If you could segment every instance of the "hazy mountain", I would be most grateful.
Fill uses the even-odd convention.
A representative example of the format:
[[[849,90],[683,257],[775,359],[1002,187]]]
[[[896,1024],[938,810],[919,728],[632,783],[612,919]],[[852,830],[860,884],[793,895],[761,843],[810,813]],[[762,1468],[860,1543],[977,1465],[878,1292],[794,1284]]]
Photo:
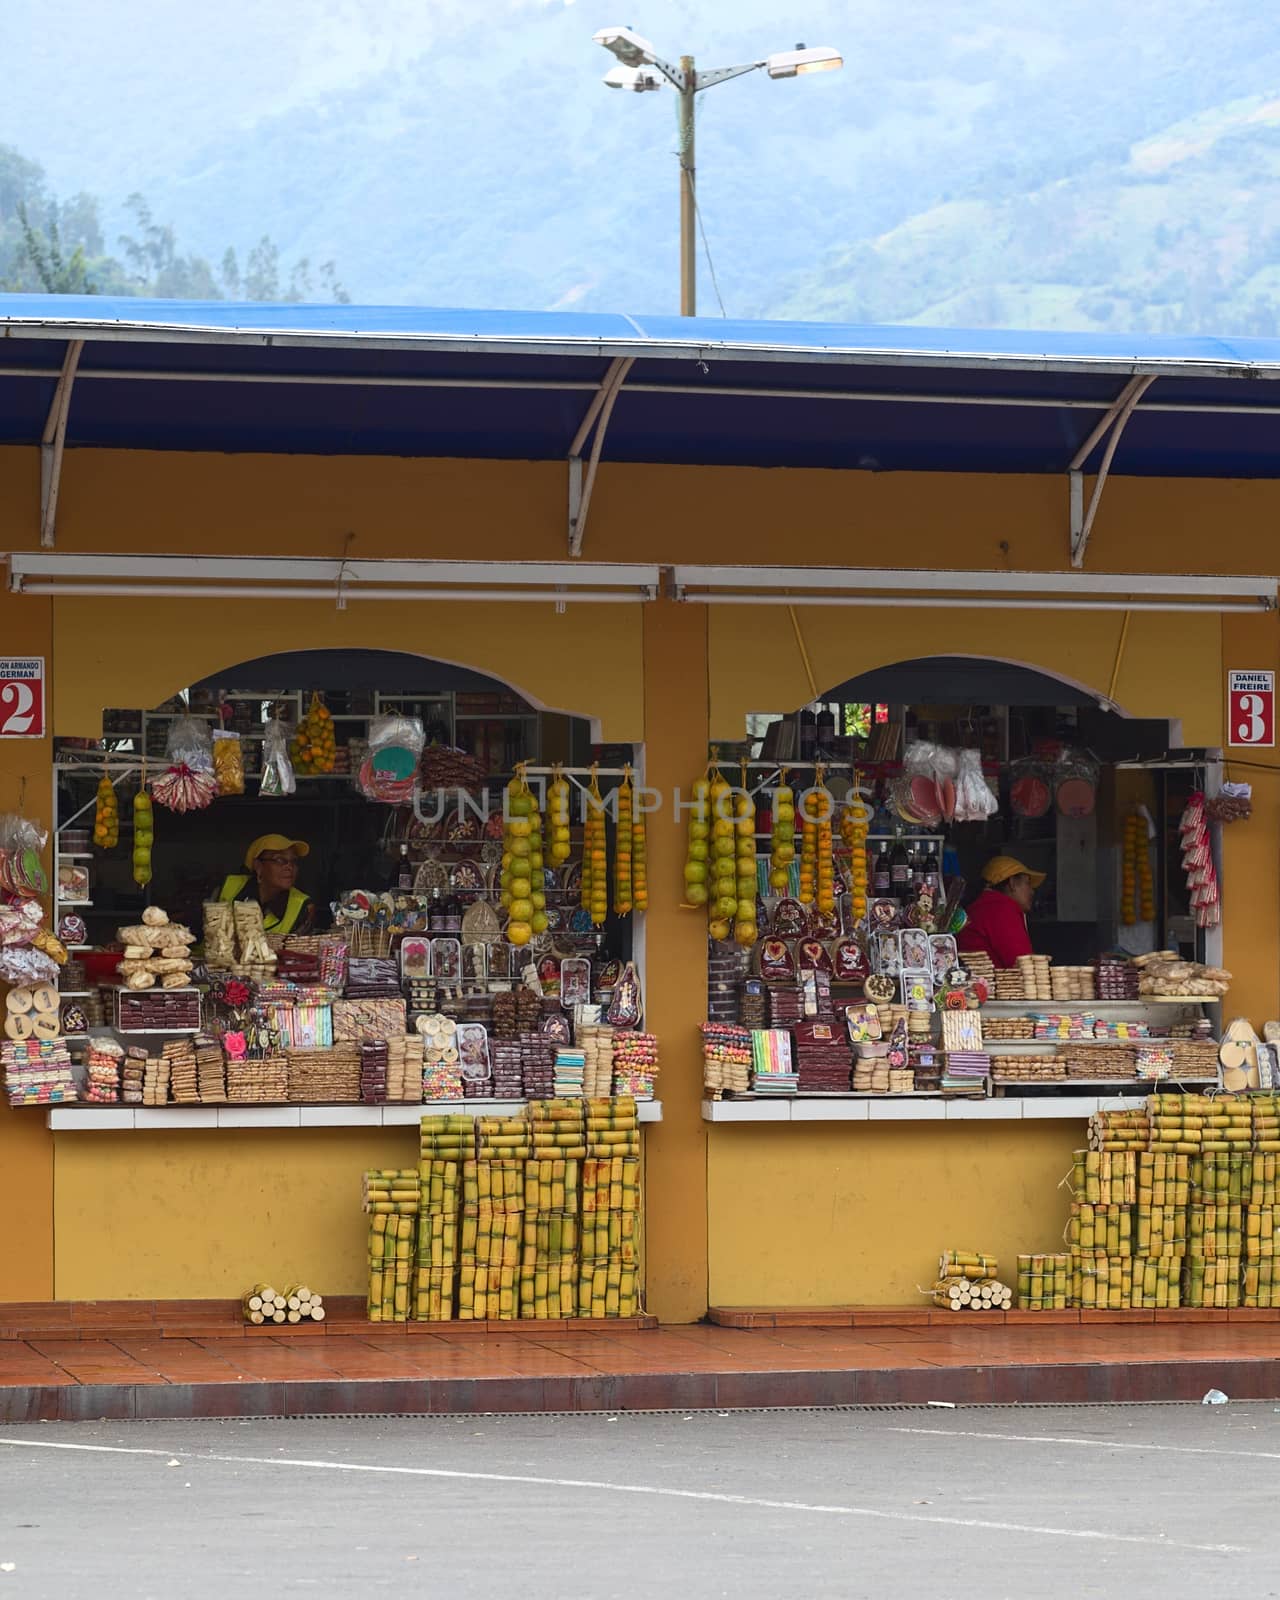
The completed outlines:
[[[55,192],[102,197],[107,248],[126,230],[124,199],[139,190],[185,248],[216,261],[229,242],[243,250],[268,232],[287,259],[333,260],[355,300],[670,310],[676,299],[674,97],[610,93],[599,81],[612,60],[590,42],[601,24],[626,20],[673,55],[691,49],[704,67],[748,59],[799,41],[840,45],[845,71],[775,84],[759,73],[699,96],[699,199],[720,286],[730,315],[1244,331],[1280,328],[1280,30],[1261,0],[1061,0],[1053,7],[1024,0],[805,0],[785,9],[764,0],[632,0],[627,16],[600,0],[266,0],[227,0],[217,9],[167,0],[62,1],[55,28],[36,0],[6,0],[6,92],[0,99],[0,140],[43,165]],[[700,309],[718,309],[703,261]]]

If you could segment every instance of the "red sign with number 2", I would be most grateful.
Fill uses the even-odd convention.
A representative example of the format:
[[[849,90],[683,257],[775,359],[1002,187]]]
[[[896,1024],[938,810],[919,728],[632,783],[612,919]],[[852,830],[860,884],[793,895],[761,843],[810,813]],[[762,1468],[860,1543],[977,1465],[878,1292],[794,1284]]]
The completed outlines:
[[[1229,673],[1228,694],[1228,744],[1235,746],[1271,747],[1275,745],[1275,710],[1274,671],[1233,671]]]
[[[26,658],[0,658],[0,738],[44,738],[45,731],[44,657]]]

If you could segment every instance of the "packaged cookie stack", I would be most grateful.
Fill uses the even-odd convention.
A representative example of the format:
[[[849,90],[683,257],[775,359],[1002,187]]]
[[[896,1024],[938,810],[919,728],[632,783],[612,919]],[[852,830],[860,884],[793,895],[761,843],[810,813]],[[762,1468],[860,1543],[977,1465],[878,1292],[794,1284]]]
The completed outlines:
[[[982,1023],[983,1038],[988,1042],[1031,1040],[1036,1036],[1037,1025],[1034,1018],[1028,1017],[1006,1018],[984,1015]]]
[[[997,1053],[992,1055],[992,1075],[994,1081],[1006,1083],[1034,1083],[1058,1081],[1065,1079],[1067,1071],[1064,1057],[1058,1054],[1024,1055],[1001,1055]]]
[[[0,1046],[0,1062],[4,1069],[6,1095],[11,1106],[69,1103],[78,1099],[68,1047],[61,1039],[24,1038],[20,1040],[8,1039]]]
[[[169,1100],[169,1062],[164,1056],[156,1057],[147,1056],[145,1063],[142,1082],[142,1105],[149,1107],[159,1107],[167,1105]]]
[[[613,1051],[612,1093],[617,1096],[640,1100],[651,1100],[654,1095],[654,1082],[658,1069],[658,1040],[653,1034],[632,1030],[624,1030],[616,1034]],[[610,1092],[606,1087],[603,1094]]]
[[[1136,1052],[1133,1046],[1093,1043],[1079,1044],[1068,1042],[1063,1048],[1061,1056],[1067,1077],[1075,1079],[1095,1080],[1136,1081]]]
[[[970,951],[961,953],[960,962],[969,975],[972,982],[984,982],[987,986],[989,995],[994,992],[995,968],[991,956],[985,952]]]
[[[228,1059],[226,1066],[227,1099],[229,1103],[286,1103],[289,1099],[289,1064],[285,1055],[277,1055],[258,1059]]]
[[[1091,966],[1055,966],[1050,969],[1051,994],[1052,1000],[1065,1002],[1092,1000],[1096,998],[1095,969]]]
[[[114,1104],[119,1102],[121,1071],[124,1054],[123,1047],[112,1038],[94,1037],[89,1041],[85,1059],[86,1078],[83,1093],[84,1100],[91,1103]]]
[[[583,1095],[588,1098],[597,1098],[608,1095],[612,1091],[614,1066],[614,1030],[606,1025],[582,1025],[575,1032],[584,1055]]]
[[[167,1065],[170,1095],[175,1104],[199,1104],[199,1090],[196,1051],[191,1039],[165,1041],[161,1055]]]
[[[196,936],[184,925],[171,923],[167,911],[152,905],[143,911],[140,924],[118,929],[118,937],[125,949],[117,968],[126,988],[135,992],[158,987],[166,989],[184,988],[189,985],[192,968],[190,949]]]
[[[1024,1000],[1028,998],[1024,974],[1021,969],[1016,967],[996,969],[994,975],[994,998],[999,1001]]]
[[[143,1103],[144,1083],[147,1064],[147,1052],[139,1047],[128,1047],[125,1052],[121,1072],[121,1099],[123,1103],[139,1105]]]
[[[286,1098],[293,1103],[320,1103],[353,1104],[361,1099],[361,1046],[357,1044],[337,1045],[328,1050],[287,1050],[281,1058],[285,1064],[286,1082]]]
[[[750,1076],[753,1057],[751,1031],[731,1024],[707,1022],[701,1026],[704,1067],[704,1090],[713,1099],[720,1099],[724,1093],[747,1095],[751,1086]]]
[[[419,1103],[422,1097],[423,1036],[416,1033],[392,1036],[388,1041],[386,1100],[391,1103]]]
[[[709,944],[707,1017],[712,1021],[732,1023],[738,1019],[739,986],[745,974],[750,953],[730,943],[714,941]]]
[[[1051,962],[1049,957],[1035,954],[1017,957],[1017,966],[1023,985],[1024,997],[1030,1000],[1051,1000],[1053,996],[1050,972]]]
[[[860,1094],[880,1094],[889,1092],[891,1072],[888,1061],[889,1045],[876,1041],[859,1041],[855,1046],[855,1060],[853,1068],[852,1085],[854,1092]]]
[[[205,1104],[218,1104],[226,1102],[225,1064],[222,1050],[217,1040],[205,1035],[197,1035],[194,1040],[199,1100]]]

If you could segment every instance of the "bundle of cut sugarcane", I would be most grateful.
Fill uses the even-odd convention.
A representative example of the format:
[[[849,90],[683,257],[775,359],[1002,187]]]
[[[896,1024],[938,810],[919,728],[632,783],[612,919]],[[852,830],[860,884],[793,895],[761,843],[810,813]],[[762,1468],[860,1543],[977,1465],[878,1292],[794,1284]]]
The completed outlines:
[[[574,1315],[578,1257],[581,1165],[579,1159],[546,1157],[525,1163],[525,1192],[519,1302],[519,1316],[543,1320]]]
[[[1134,1209],[1134,1252],[1136,1256],[1153,1258],[1184,1257],[1187,1252],[1187,1207],[1169,1206],[1139,1206]]]
[[[637,1102],[627,1095],[614,1098],[594,1098],[585,1103],[585,1156],[595,1158],[638,1157],[640,1153],[640,1138]]]
[[[1242,1305],[1253,1308],[1280,1308],[1280,1267],[1274,1257],[1255,1258],[1244,1261]]]
[[[582,1189],[581,1267],[577,1293],[577,1315],[588,1317],[633,1316],[638,1305],[639,1234],[640,1206],[638,1157],[614,1157],[605,1159],[589,1159],[584,1163]]]
[[[533,1151],[530,1123],[524,1117],[476,1117],[477,1154],[482,1161],[521,1161],[531,1158]],[[580,1102],[576,1108],[579,1119],[581,1115]]]
[[[955,1312],[964,1311],[978,1312],[1008,1310],[1012,1304],[1013,1290],[998,1280],[989,1278],[973,1279],[963,1276],[953,1276],[938,1279],[929,1294],[933,1304],[938,1308]]]
[[[261,1282],[242,1295],[242,1313],[245,1321],[253,1326],[273,1323],[284,1324],[288,1322],[287,1305],[283,1296],[278,1295],[273,1287]]]
[[[1188,1255],[1184,1264],[1183,1304],[1189,1307],[1228,1309],[1240,1306],[1242,1293],[1241,1258],[1224,1256],[1213,1258]]]
[[[456,1161],[466,1161],[474,1158],[476,1146],[475,1122],[469,1114],[423,1116],[420,1123],[420,1160],[441,1159]]]
[[[1151,1126],[1151,1148],[1191,1154],[1209,1151],[1249,1150],[1252,1140],[1252,1117],[1247,1100],[1242,1097],[1162,1094],[1149,1097],[1147,1103]]]
[[[1243,1254],[1244,1228],[1243,1208],[1239,1205],[1201,1206],[1194,1204],[1187,1208],[1187,1255],[1192,1258],[1223,1259],[1238,1259]]]
[[[1252,1207],[1273,1206],[1280,1204],[1280,1188],[1277,1181],[1280,1176],[1280,1157],[1274,1152],[1255,1151],[1251,1158],[1249,1173],[1249,1186],[1245,1196],[1246,1203]]]
[[[1072,1250],[1072,1282],[1070,1304],[1084,1308],[1120,1310],[1129,1308],[1133,1290],[1134,1258],[1128,1255],[1109,1256]]]
[[[370,1216],[368,1318],[376,1322],[402,1322],[408,1320],[417,1220],[415,1216],[377,1214]]]
[[[1106,1206],[1135,1204],[1138,1199],[1139,1155],[1132,1151],[1079,1150],[1073,1153],[1072,1191],[1076,1199],[1089,1204]]]
[[[362,1188],[364,1212],[368,1214],[405,1215],[416,1215],[419,1209],[421,1186],[419,1169],[377,1169],[364,1172]]]
[[[1127,1109],[1097,1112],[1089,1119],[1089,1144],[1091,1149],[1102,1151],[1143,1150],[1147,1148],[1150,1136],[1150,1125],[1146,1110]]]
[[[1137,1154],[1137,1200],[1140,1205],[1172,1206],[1184,1207],[1189,1203],[1191,1158],[1185,1155],[1173,1155],[1147,1151]]]
[[[584,1102],[579,1098],[556,1098],[530,1101],[527,1106],[529,1156],[536,1158],[582,1159],[586,1154],[586,1138],[584,1122]]]
[[[1252,1186],[1252,1158],[1249,1154],[1233,1151],[1208,1151],[1202,1155],[1191,1159],[1191,1203],[1199,1205],[1238,1205],[1243,1203]]]
[[[463,1163],[457,1311],[460,1320],[513,1319],[517,1313],[516,1286],[520,1263],[525,1187],[525,1163],[519,1160],[491,1160],[482,1158]]]
[[[1131,1309],[1175,1309],[1181,1304],[1181,1283],[1184,1261],[1181,1255],[1146,1256],[1141,1254],[1132,1259],[1132,1285],[1129,1305]]]
[[[1249,1206],[1245,1212],[1244,1254],[1247,1260],[1270,1259],[1280,1253],[1277,1249],[1277,1241],[1280,1237],[1280,1206]]]
[[[1071,1259],[1068,1253],[1022,1255],[1018,1256],[1017,1299],[1019,1308],[1029,1310],[1061,1310],[1067,1308],[1070,1282]]]
[[[1083,1255],[1095,1254],[1099,1256],[1120,1258],[1132,1255],[1132,1207],[1095,1205],[1077,1201],[1072,1203],[1066,1231],[1066,1241],[1070,1249]]]
[[[996,1279],[998,1270],[997,1257],[967,1251],[949,1250],[940,1256],[937,1276],[941,1279],[963,1276],[972,1279]]]
[[[421,1193],[414,1287],[414,1320],[450,1320],[453,1315],[462,1187],[462,1162],[427,1157],[420,1163],[419,1172]]]
[[[1252,1121],[1253,1149],[1259,1153],[1280,1151],[1280,1095],[1273,1093],[1250,1094],[1248,1098]]]

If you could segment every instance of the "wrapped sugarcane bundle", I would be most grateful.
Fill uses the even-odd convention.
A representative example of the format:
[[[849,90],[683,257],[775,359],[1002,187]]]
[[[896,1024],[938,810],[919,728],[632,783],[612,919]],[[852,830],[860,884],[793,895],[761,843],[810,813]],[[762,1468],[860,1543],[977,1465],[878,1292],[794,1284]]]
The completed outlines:
[[[529,1156],[583,1159],[587,1153],[583,1101],[579,1098],[530,1100],[527,1106],[528,1135],[530,1143]]]
[[[1187,1211],[1185,1207],[1169,1206],[1138,1206],[1133,1209],[1133,1252],[1136,1256],[1156,1258],[1183,1257],[1187,1252]]]
[[[1250,1207],[1259,1207],[1280,1205],[1280,1190],[1277,1186],[1278,1163],[1280,1158],[1275,1152],[1258,1150],[1251,1157],[1249,1189],[1245,1198]]]
[[[420,1162],[419,1173],[421,1192],[415,1262],[413,1313],[415,1320],[443,1321],[452,1319],[454,1307],[463,1165],[460,1161],[428,1157]]]
[[[1247,1154],[1233,1151],[1229,1152],[1208,1151],[1191,1161],[1191,1204],[1236,1205],[1242,1204],[1251,1186],[1251,1172],[1252,1158]]]
[[[1091,1149],[1101,1151],[1135,1151],[1147,1149],[1150,1134],[1149,1121],[1145,1110],[1125,1109],[1097,1112],[1089,1119],[1089,1144]]]
[[[1138,1152],[1129,1151],[1086,1150],[1074,1152],[1073,1161],[1072,1188],[1077,1199],[1094,1205],[1131,1205],[1137,1201]]]
[[[417,1223],[416,1216],[386,1214],[379,1212],[370,1217],[369,1246],[369,1283],[367,1307],[369,1320],[376,1322],[403,1322],[408,1321]]]
[[[1238,1258],[1243,1254],[1244,1230],[1243,1208],[1239,1206],[1192,1206],[1187,1209],[1187,1253],[1188,1257],[1209,1259]]]
[[[1188,1256],[1184,1265],[1183,1304],[1189,1307],[1227,1309],[1240,1306],[1242,1293],[1241,1258],[1223,1256],[1208,1258],[1201,1256]]]
[[[577,1313],[583,1317],[634,1316],[638,1306],[639,1220],[640,1211],[639,1160],[633,1157],[588,1158],[583,1167],[582,1192],[581,1267],[577,1285]]]
[[[316,1294],[306,1285],[291,1285],[284,1290],[284,1297],[288,1313],[288,1321],[317,1322],[325,1320],[326,1314],[322,1296]]]
[[[1059,1310],[1067,1308],[1070,1286],[1071,1259],[1068,1253],[1022,1255],[1018,1256],[1017,1297],[1019,1308],[1029,1310]]]
[[[1277,1256],[1277,1241],[1280,1237],[1280,1206],[1251,1206],[1245,1209],[1244,1254],[1247,1260],[1269,1259]]]
[[[929,1292],[933,1305],[941,1309],[955,1311],[967,1311],[975,1313],[1006,1310],[1012,1305],[1013,1289],[996,1279],[971,1279],[960,1275],[938,1279]]]
[[[1143,1152],[1138,1155],[1137,1200],[1140,1205],[1186,1207],[1190,1198],[1190,1168],[1192,1158],[1185,1155],[1172,1155],[1155,1152]]]
[[[462,1164],[462,1205],[459,1242],[457,1314],[462,1320],[514,1319],[518,1312],[517,1285],[522,1243],[525,1182],[525,1162],[514,1159],[486,1159],[482,1153],[480,1159]],[[484,1119],[511,1123],[514,1119]]]
[[[483,1161],[523,1161],[534,1155],[530,1124],[524,1117],[476,1117],[475,1124],[478,1157]],[[580,1117],[582,1108],[579,1102],[576,1108]]]
[[[1133,1290],[1133,1258],[1129,1256],[1112,1256],[1089,1254],[1072,1251],[1072,1304],[1087,1309],[1106,1309],[1117,1310],[1129,1308]]]
[[[998,1271],[997,1258],[979,1253],[952,1250],[943,1253],[939,1259],[938,1278],[943,1279],[954,1276],[962,1276],[972,1279],[995,1279]]]
[[[1120,1206],[1096,1206],[1073,1201],[1066,1231],[1066,1242],[1072,1251],[1109,1257],[1123,1257],[1132,1254],[1132,1208]]]
[[[620,1096],[614,1099],[594,1099],[586,1102],[585,1122],[586,1156],[591,1157],[638,1157],[640,1153],[639,1117],[636,1100],[629,1096]]]
[[[1275,1093],[1252,1094],[1248,1096],[1252,1122],[1253,1149],[1257,1152],[1280,1152],[1280,1096]]]
[[[1184,1263],[1181,1255],[1148,1256],[1139,1254],[1132,1259],[1132,1286],[1129,1304],[1131,1309],[1177,1309],[1181,1303],[1181,1283]]]
[[[419,1210],[420,1190],[420,1177],[418,1169],[379,1169],[365,1172],[363,1176],[363,1210],[368,1214],[404,1215],[415,1216]]]
[[[525,1164],[525,1200],[519,1298],[520,1316],[541,1320],[573,1316],[577,1291],[581,1164],[577,1158],[558,1159],[545,1157]]]
[[[1243,1282],[1242,1305],[1253,1308],[1280,1308],[1280,1269],[1275,1258],[1251,1258],[1243,1263]]]
[[[420,1123],[420,1160],[441,1159],[459,1161],[473,1159],[476,1152],[476,1132],[474,1119],[469,1115],[450,1115],[446,1116],[424,1116]]]

